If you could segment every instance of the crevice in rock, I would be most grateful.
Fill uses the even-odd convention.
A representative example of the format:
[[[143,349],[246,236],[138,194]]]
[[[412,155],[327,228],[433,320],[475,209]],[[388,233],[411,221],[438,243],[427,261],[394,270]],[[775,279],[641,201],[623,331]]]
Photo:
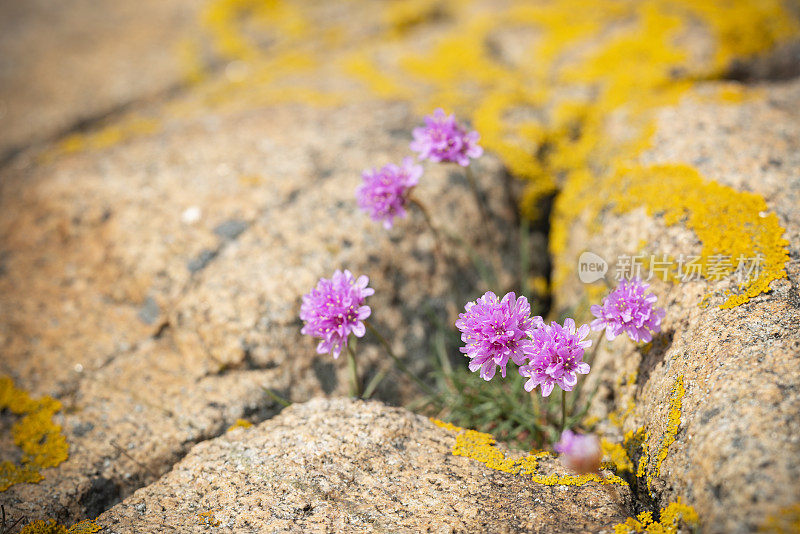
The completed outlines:
[[[653,337],[651,343],[640,348],[641,357],[636,378],[637,396],[646,384],[652,372],[664,359],[672,343],[674,335],[674,330],[663,331]]]
[[[84,509],[87,516],[92,518],[96,517],[122,500],[121,486],[116,481],[103,477],[98,477],[93,479],[89,488],[80,496],[80,502]]]
[[[766,53],[748,58],[735,60],[723,75],[723,79],[736,81],[748,84],[767,82],[777,82],[791,80],[800,76],[800,40],[784,44]]]
[[[28,142],[7,148],[0,153],[0,171],[10,164],[16,157],[29,150],[56,144],[70,135],[84,133],[96,130],[109,123],[136,109],[162,101],[171,100],[187,92],[193,85],[191,81],[181,80],[173,83],[162,89],[125,102],[121,102],[106,109],[84,117],[78,118],[71,124],[56,132],[41,138],[33,139]],[[216,60],[211,62],[205,67],[207,72],[211,74],[221,71],[226,63],[222,61]]]

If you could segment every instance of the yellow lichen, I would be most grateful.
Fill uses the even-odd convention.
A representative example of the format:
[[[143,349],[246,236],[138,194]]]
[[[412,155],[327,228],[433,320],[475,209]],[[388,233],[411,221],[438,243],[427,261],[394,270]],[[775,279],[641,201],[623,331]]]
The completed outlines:
[[[7,460],[0,463],[0,491],[5,491],[14,484],[39,482],[42,478],[40,469],[57,466],[68,458],[68,445],[65,437],[61,432],[61,426],[53,423],[53,417],[61,408],[60,402],[48,396],[34,400],[23,390],[16,388],[11,378],[0,376],[0,409],[22,417],[12,425],[11,434],[15,445],[21,449],[22,455],[19,464]]]
[[[635,371],[627,375],[627,381],[624,375],[619,377],[616,384],[615,390],[620,397],[624,397],[625,400],[619,402],[619,406],[609,414],[609,421],[619,429],[623,428],[626,420],[632,415],[635,409],[635,388],[631,388],[635,383],[638,373]],[[627,391],[623,391],[623,380],[628,387]]]
[[[637,450],[641,449],[635,473],[636,477],[645,480],[648,490],[651,488],[653,479],[660,476],[662,462],[667,458],[669,448],[675,441],[680,424],[682,409],[682,401],[685,391],[682,375],[677,378],[675,383],[672,387],[669,409],[667,416],[667,428],[662,439],[661,444],[655,456],[655,465],[653,470],[648,469],[651,458],[649,445],[650,433],[646,431],[645,427],[641,427],[634,431],[630,431],[625,434],[623,441],[623,446],[629,458],[635,457]]]
[[[651,512],[642,512],[634,518],[629,518],[623,523],[614,526],[614,534],[628,534],[637,533],[660,534],[677,534],[682,523],[690,528],[694,528],[698,526],[699,522],[699,518],[693,507],[683,504],[679,498],[677,502],[671,503],[661,510],[659,521],[654,521]]]
[[[616,470],[618,473],[627,472],[632,472],[633,468],[633,465],[624,447],[620,444],[611,442],[606,439],[601,439],[601,448],[605,459],[606,458],[614,465]]]
[[[93,520],[83,520],[71,526],[67,531],[68,534],[89,534],[97,532],[102,530],[102,526],[98,524]]]
[[[469,458],[480,462],[492,469],[516,475],[528,475],[534,483],[546,485],[567,485],[580,486],[590,483],[628,485],[625,481],[615,475],[602,477],[597,474],[578,475],[564,474],[542,474],[537,472],[540,459],[552,457],[551,453],[544,451],[534,452],[521,458],[515,459],[509,456],[497,446],[495,439],[489,434],[461,428],[435,419],[430,419],[433,423],[451,432],[456,433],[456,442],[453,447],[452,454]],[[605,464],[604,468],[613,467],[613,464]]]
[[[20,534],[67,534],[67,528],[51,519],[49,521],[41,520],[34,521],[23,528],[20,532]]]
[[[643,205],[650,214],[660,214],[667,226],[681,223],[694,232],[703,245],[700,257],[701,274],[708,279],[731,275],[734,271],[739,259],[763,258],[762,268],[755,279],[741,283],[738,292],[729,296],[720,308],[730,308],[746,302],[751,298],[769,290],[770,282],[786,277],[784,266],[788,260],[788,241],[783,237],[784,231],[774,213],[770,213],[763,197],[749,192],[739,192],[729,187],[705,180],[693,167],[681,164],[623,168],[603,186],[626,193],[610,200],[615,211],[622,213]],[[713,260],[721,256],[729,257],[730,265]]]
[[[249,428],[253,426],[253,424],[249,421],[242,419],[237,419],[234,424],[233,424],[228,428],[228,432],[229,431],[239,428]]]
[[[19,534],[91,534],[102,530],[102,527],[93,520],[84,520],[77,523],[68,528],[58,523],[54,519],[48,520],[40,520],[30,523],[21,530]]]
[[[671,391],[670,408],[667,421],[667,429],[656,457],[655,476],[660,476],[661,463],[666,459],[670,445],[674,442],[681,422],[682,406],[682,399],[685,394],[685,389],[683,381],[683,376],[679,376],[673,386]]]
[[[670,224],[686,223],[702,243],[704,261],[715,255],[765,255],[762,274],[724,297],[723,307],[737,306],[768,290],[770,282],[785,276],[786,248],[776,217],[767,211],[762,198],[712,184],[690,167],[637,168],[640,154],[653,140],[655,109],[677,103],[697,81],[717,78],[734,59],[754,54],[800,35],[797,17],[781,0],[609,0],[508,1],[491,8],[469,0],[407,1],[392,0],[379,7],[365,3],[357,25],[347,17],[334,17],[321,27],[313,17],[321,14],[303,1],[261,0],[212,0],[202,14],[201,42],[181,44],[179,53],[193,87],[191,97],[167,104],[166,115],[198,114],[222,105],[246,110],[286,102],[328,106],[362,102],[366,98],[406,100],[420,116],[439,106],[458,113],[480,132],[482,145],[501,159],[511,174],[525,181],[520,210],[529,217],[541,217],[542,200],[558,192],[551,218],[551,251],[555,261],[552,283],[557,288],[572,274],[574,259],[565,257],[573,224],[583,214],[643,205]],[[56,154],[106,147],[159,128],[148,119],[126,117],[98,132],[70,136],[55,150]],[[206,76],[200,51],[210,49],[209,53],[231,61],[219,76]],[[713,101],[736,101],[753,92],[726,84]],[[626,125],[624,135],[608,134],[612,116]],[[431,27],[420,40],[416,28]],[[642,184],[616,188],[620,180],[632,185],[638,179]]]
[[[800,532],[800,503],[794,505],[782,508],[776,513],[768,517],[758,531],[773,534],[791,534]]]

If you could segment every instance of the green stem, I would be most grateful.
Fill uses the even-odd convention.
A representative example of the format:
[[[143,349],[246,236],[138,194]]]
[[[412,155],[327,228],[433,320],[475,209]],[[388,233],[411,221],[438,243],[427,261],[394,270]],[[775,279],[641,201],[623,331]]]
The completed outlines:
[[[566,416],[566,391],[562,390],[561,405],[562,412],[561,415],[561,421],[560,430],[562,434],[565,428]]]
[[[436,392],[432,389],[412,372],[406,366],[393,352],[388,342],[369,321],[363,321],[366,326],[379,341],[383,346],[387,353],[394,362],[398,369],[404,373],[410,378],[425,392],[433,397],[437,396]]]
[[[388,369],[382,369],[371,379],[364,390],[362,397],[365,400],[370,398],[380,383],[385,378],[388,373]]]
[[[274,392],[270,389],[262,386],[262,390],[273,400],[284,407],[289,407],[291,404],[291,402],[285,399]]]
[[[352,347],[348,344],[347,348],[348,354],[348,364],[350,376],[351,386],[351,395],[357,398],[360,397],[360,390],[359,381],[355,357]]]

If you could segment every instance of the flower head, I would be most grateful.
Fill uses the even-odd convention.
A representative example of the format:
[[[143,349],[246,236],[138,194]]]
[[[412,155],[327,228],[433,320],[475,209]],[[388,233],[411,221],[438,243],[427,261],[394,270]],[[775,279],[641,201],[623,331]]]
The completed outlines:
[[[555,450],[561,454],[560,460],[564,466],[580,474],[596,473],[599,469],[601,464],[602,452],[598,439],[593,435],[582,435],[574,433],[569,430],[565,430],[562,434],[560,441],[554,446]]]
[[[317,352],[321,354],[331,353],[337,359],[343,348],[347,346],[348,338],[351,333],[358,337],[365,336],[365,326],[362,321],[370,316],[371,310],[369,306],[364,305],[365,298],[373,294],[375,290],[368,287],[369,280],[365,275],[355,279],[349,270],[341,271],[337,270],[331,279],[321,278],[314,289],[302,297],[300,317],[305,323],[300,333],[321,339],[317,347]]]
[[[573,319],[567,318],[562,326],[554,322],[548,325],[544,323],[532,333],[532,342],[534,346],[534,355],[531,359],[529,364],[520,368],[520,374],[529,378],[523,387],[528,391],[532,391],[535,387],[540,386],[542,397],[548,397],[557,384],[563,391],[571,391],[577,383],[577,374],[587,374],[590,369],[589,364],[582,361],[585,349],[591,346],[592,340],[583,340],[589,334],[589,325],[584,325],[577,329]]]
[[[500,365],[501,375],[505,378],[507,364],[510,358],[516,365],[521,365],[534,353],[534,347],[528,335],[542,322],[541,317],[531,317],[530,305],[525,297],[517,298],[513,292],[505,295],[500,301],[493,292],[487,292],[480,298],[466,305],[465,312],[460,314],[455,324],[462,333],[461,340],[467,344],[460,350],[470,358],[469,368],[472,372],[480,369],[480,376],[485,380],[489,380],[495,375],[496,367]]]
[[[376,221],[381,221],[386,229],[391,229],[395,217],[402,218],[406,216],[405,207],[408,201],[408,193],[410,189],[417,185],[423,171],[422,166],[413,163],[412,157],[405,157],[400,166],[393,164],[386,165],[379,170],[375,169],[365,170],[362,175],[364,182],[357,190],[358,203],[360,208],[369,213],[372,219]]]
[[[637,342],[649,342],[652,338],[652,334],[660,332],[661,322],[665,315],[665,310],[661,308],[654,308],[653,304],[657,301],[657,296],[651,293],[646,293],[649,285],[641,282],[639,278],[631,280],[622,280],[617,287],[603,300],[602,305],[591,305],[591,313],[598,318],[591,322],[591,330],[601,330],[605,328],[605,335],[609,341],[624,332],[628,334],[631,339]]]
[[[411,150],[419,153],[420,159],[429,159],[434,162],[454,162],[465,167],[469,165],[470,159],[478,158],[483,154],[483,150],[477,143],[481,136],[475,131],[469,132],[455,121],[455,115],[446,115],[442,108],[437,108],[432,115],[425,117],[425,127],[418,127],[413,130],[414,141],[410,145]]]

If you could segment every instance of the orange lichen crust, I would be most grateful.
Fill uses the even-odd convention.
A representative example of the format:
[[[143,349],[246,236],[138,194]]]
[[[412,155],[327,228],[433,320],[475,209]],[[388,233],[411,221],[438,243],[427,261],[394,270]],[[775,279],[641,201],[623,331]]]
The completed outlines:
[[[197,514],[198,522],[201,526],[215,527],[219,527],[221,523],[215,516],[213,511],[208,511]]]
[[[597,474],[579,475],[562,475],[552,474],[546,475],[536,472],[541,458],[552,457],[551,453],[544,451],[538,451],[518,459],[512,458],[496,446],[496,440],[489,434],[461,428],[435,419],[430,419],[434,424],[456,434],[456,441],[451,452],[457,456],[463,456],[480,462],[492,469],[516,475],[528,475],[536,483],[547,485],[567,485],[580,486],[590,483],[628,485],[625,481],[614,474],[602,477]],[[611,469],[615,467],[613,463],[604,463],[603,468]]]
[[[699,525],[699,519],[697,514],[693,507],[683,504],[679,498],[677,502],[671,503],[661,510],[659,521],[654,521],[652,517],[652,512],[645,512],[641,513],[635,518],[629,518],[623,523],[619,524],[614,527],[614,534],[621,534],[643,533],[654,534],[676,534],[679,530],[681,523],[692,529]]]
[[[43,478],[40,472],[42,468],[55,467],[68,458],[68,445],[65,437],[61,432],[61,426],[53,423],[53,417],[61,408],[60,402],[48,396],[34,400],[23,390],[16,388],[10,377],[0,377],[0,409],[22,417],[12,426],[11,433],[15,445],[21,449],[22,455],[20,462],[4,461],[0,465],[0,491],[4,491],[13,485],[19,483],[37,483]]]

